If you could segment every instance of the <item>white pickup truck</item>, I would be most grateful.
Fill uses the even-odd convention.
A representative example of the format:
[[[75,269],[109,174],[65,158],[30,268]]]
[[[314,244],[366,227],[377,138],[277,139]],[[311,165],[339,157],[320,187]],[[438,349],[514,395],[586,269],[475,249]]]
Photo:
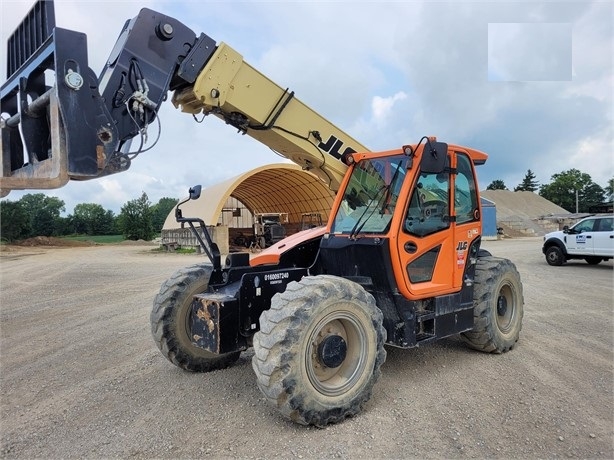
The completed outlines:
[[[562,265],[569,259],[583,259],[589,264],[594,265],[614,257],[614,216],[592,216],[582,219],[570,228],[565,227],[562,231],[557,231],[549,233],[544,236],[544,242],[542,250],[549,265],[556,266]]]

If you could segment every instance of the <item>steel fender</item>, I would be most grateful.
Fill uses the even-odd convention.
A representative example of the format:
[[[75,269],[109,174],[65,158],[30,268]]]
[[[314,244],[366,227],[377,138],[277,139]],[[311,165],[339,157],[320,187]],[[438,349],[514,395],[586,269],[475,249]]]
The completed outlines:
[[[556,246],[560,248],[564,255],[567,255],[567,252],[565,244],[558,238],[557,237],[553,237],[548,239],[544,242],[542,249],[542,251],[545,255],[546,249],[552,246]]]
[[[326,232],[326,226],[304,230],[287,237],[256,255],[251,258],[250,265],[253,266],[273,264],[275,265],[279,264],[281,255],[293,248],[301,244],[314,239],[321,238]]]

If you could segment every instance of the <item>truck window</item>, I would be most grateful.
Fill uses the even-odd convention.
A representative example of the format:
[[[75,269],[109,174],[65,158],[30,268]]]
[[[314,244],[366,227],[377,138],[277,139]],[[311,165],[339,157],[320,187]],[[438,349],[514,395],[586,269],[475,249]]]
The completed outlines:
[[[598,229],[596,230],[606,232],[613,231],[614,229],[614,218],[602,218],[604,219],[600,219]]]
[[[584,232],[593,231],[594,226],[595,222],[595,219],[588,219],[578,223],[578,224],[572,227],[574,233],[580,233]]]

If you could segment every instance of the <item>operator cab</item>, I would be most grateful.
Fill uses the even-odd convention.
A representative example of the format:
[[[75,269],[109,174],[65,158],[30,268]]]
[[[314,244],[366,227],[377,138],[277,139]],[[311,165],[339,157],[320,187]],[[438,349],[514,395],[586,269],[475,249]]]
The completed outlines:
[[[353,154],[349,161],[351,169],[343,185],[343,192],[335,203],[327,234],[323,238],[320,255],[323,273],[335,273],[355,280],[369,289],[402,293],[406,299],[422,298],[426,295],[443,295],[460,291],[470,277],[466,270],[479,247],[481,231],[481,213],[473,165],[485,163],[487,156],[481,152],[423,138],[424,143],[376,154]]]

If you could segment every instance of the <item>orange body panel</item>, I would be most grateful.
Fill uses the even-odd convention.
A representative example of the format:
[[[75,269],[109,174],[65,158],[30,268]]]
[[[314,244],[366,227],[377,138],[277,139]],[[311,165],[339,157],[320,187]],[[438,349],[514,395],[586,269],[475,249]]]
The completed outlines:
[[[280,258],[283,253],[303,242],[320,237],[326,232],[326,227],[316,227],[293,234],[264,250],[250,259],[250,266],[267,265],[275,265],[279,264]]]
[[[459,225],[453,221],[447,230],[428,235],[420,238],[402,231],[402,224],[403,213],[399,212],[395,215],[389,236],[390,240],[390,250],[394,274],[398,288],[404,297],[413,300],[458,292],[462,286],[464,269],[468,259],[468,250],[475,239],[481,235],[482,231],[481,220],[466,223]],[[413,283],[409,280],[407,265],[421,255],[437,246],[441,247],[434,268],[431,280],[427,282]],[[456,156],[453,152],[467,153],[473,161],[482,162],[486,160],[487,156],[481,152],[457,146],[449,146],[448,152],[451,160],[451,167],[456,168]],[[416,181],[415,172],[413,180],[404,184],[401,194],[404,198],[404,202],[399,201],[398,206],[406,208]],[[418,248],[416,252],[412,254],[407,253],[404,248],[407,243],[414,243]],[[455,216],[454,206],[450,206],[449,215]],[[451,190],[454,190],[455,178],[452,174]],[[478,199],[477,205],[481,216],[481,206]],[[454,202],[453,196],[449,202]]]

